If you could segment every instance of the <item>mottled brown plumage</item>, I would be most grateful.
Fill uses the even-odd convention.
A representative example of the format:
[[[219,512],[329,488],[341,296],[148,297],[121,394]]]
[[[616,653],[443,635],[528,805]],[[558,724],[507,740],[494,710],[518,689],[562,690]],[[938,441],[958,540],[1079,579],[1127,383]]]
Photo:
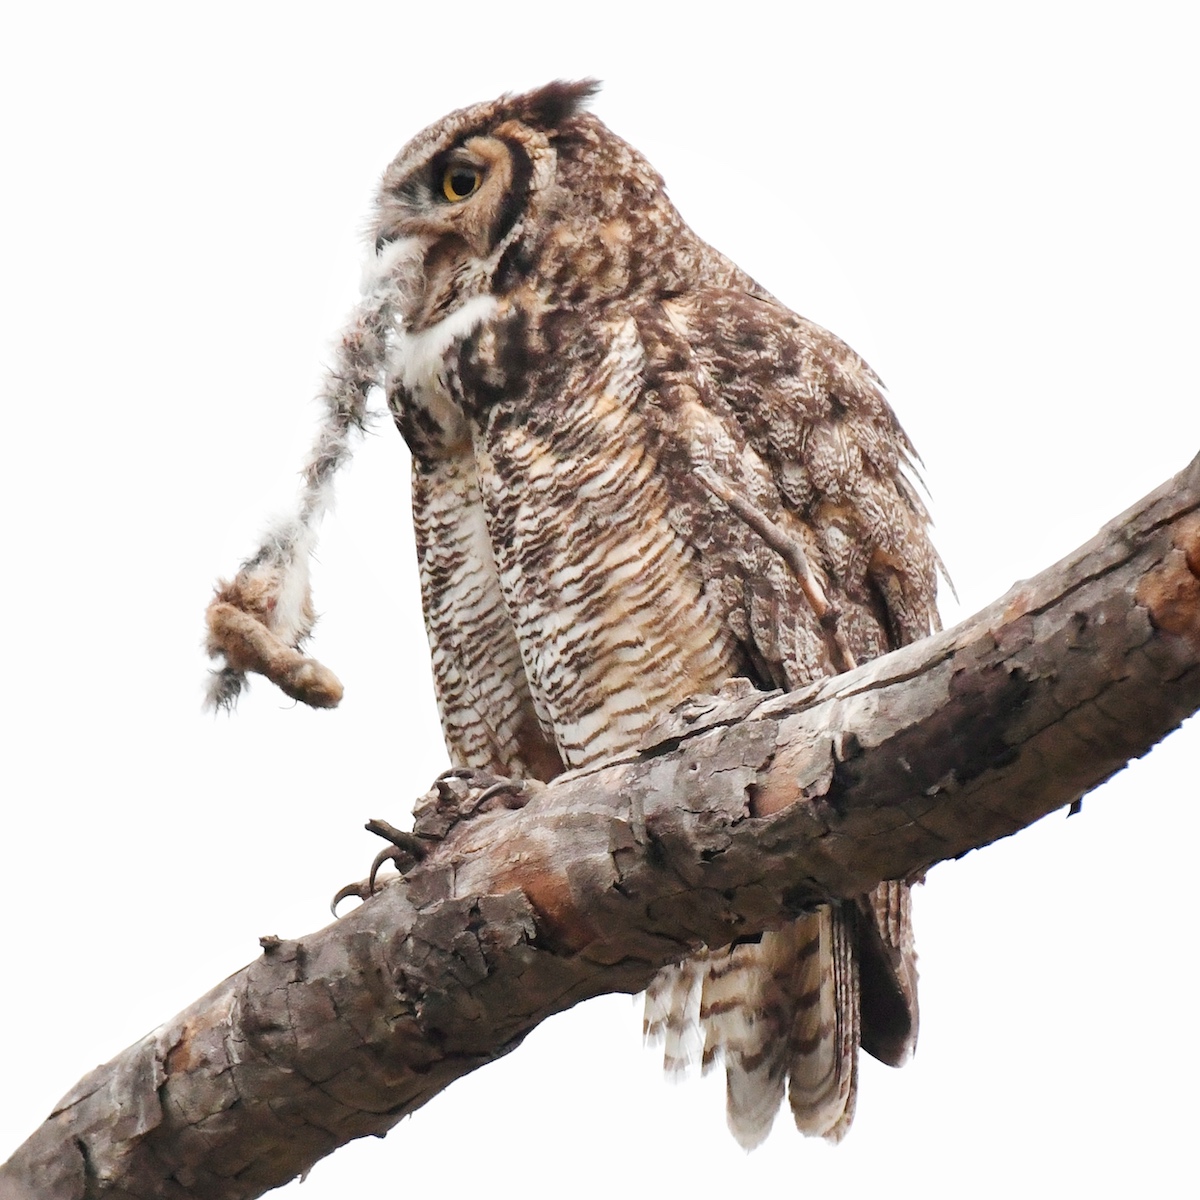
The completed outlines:
[[[582,107],[596,86],[561,83],[454,112],[413,139],[384,174],[365,294],[327,391],[331,430],[352,423],[368,386],[378,378],[413,457],[413,505],[423,602],[443,731],[454,765],[539,779],[634,748],[658,717],[679,702],[742,677],[763,688],[794,688],[932,631],[937,561],[926,534],[927,514],[906,474],[913,452],[868,365],[834,336],[787,309],[683,224],[653,167]],[[647,1032],[665,1036],[667,1066],[725,1059],[731,1129],[746,1146],[765,1137],[786,1089],[800,1129],[838,1139],[852,1119],[858,1046],[897,1064],[916,1041],[915,975],[907,886],[888,883],[857,903],[836,902],[754,942],[712,950],[661,974],[647,994]],[[341,433],[320,446],[319,463],[336,463]],[[333,467],[309,470],[314,496]],[[297,557],[285,538],[271,564]]]
[[[414,504],[424,603],[443,724],[455,763],[542,777],[632,748],[660,712],[742,675],[765,687],[793,687],[931,631],[936,560],[926,535],[926,515],[905,473],[912,451],[868,366],[833,336],[786,309],[684,225],[650,164],[580,106],[591,85],[557,85],[454,113],[411,142],[384,176],[377,228],[381,246],[401,243],[408,273],[388,387],[389,403],[413,452]],[[795,1119],[804,1131],[838,1138],[852,1116],[858,1041],[889,1061],[902,1061],[915,1037],[915,979],[906,887],[891,884],[857,905],[837,904],[732,952],[718,949],[661,976],[648,996],[648,1030],[666,1033],[668,1065],[688,1056],[689,1021],[706,1031],[698,1055],[727,1061],[731,1126],[746,1145],[766,1135],[789,1078]],[[817,590],[806,592],[779,544],[797,547]],[[449,199],[442,184],[454,168],[474,190]],[[865,948],[870,995],[859,1005],[859,962]],[[423,357],[425,341],[453,325],[434,355]]]

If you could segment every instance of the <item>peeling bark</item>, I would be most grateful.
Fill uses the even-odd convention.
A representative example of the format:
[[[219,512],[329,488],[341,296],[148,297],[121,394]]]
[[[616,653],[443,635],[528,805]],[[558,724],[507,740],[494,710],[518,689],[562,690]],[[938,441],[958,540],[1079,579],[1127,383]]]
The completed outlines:
[[[660,723],[642,754],[563,776],[516,811],[501,807],[458,822],[404,878],[334,925],[298,941],[265,940],[263,955],[114,1060],[86,1075],[0,1171],[0,1199],[79,1200],[86,1197],[252,1197],[283,1184],[350,1139],[384,1132],[460,1076],[510,1051],[544,1018],[595,994],[641,991],[656,969],[695,948],[766,929],[824,897],[858,895],[883,878],[917,878],[931,865],[1004,837],[1080,797],[1148,749],[1200,706],[1200,462],[1105,527],[1096,539],[954,629],[794,694],[694,699]]]

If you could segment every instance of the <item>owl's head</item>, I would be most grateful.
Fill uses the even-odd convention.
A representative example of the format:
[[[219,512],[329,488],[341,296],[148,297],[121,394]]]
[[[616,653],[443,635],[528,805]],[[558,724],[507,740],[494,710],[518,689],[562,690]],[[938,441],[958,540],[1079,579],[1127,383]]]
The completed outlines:
[[[522,287],[536,287],[545,299],[577,304],[586,298],[629,293],[652,268],[645,255],[651,240],[688,234],[665,195],[662,180],[644,158],[583,108],[600,85],[587,81],[553,83],[521,95],[508,95],[451,113],[412,139],[387,169],[381,185],[373,230],[376,254],[394,264],[402,259],[410,265],[401,317],[408,329],[419,330],[449,315],[475,295],[506,295]]]

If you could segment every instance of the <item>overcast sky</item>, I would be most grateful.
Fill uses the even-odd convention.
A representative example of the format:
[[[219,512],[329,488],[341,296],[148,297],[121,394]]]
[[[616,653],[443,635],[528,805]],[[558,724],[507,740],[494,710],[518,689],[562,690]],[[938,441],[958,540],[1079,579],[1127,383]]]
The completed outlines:
[[[409,137],[451,108],[562,76],[604,79],[594,110],[660,168],[685,219],[787,303],[841,335],[877,368],[924,459],[940,547],[963,601],[944,605],[951,622],[1073,549],[1200,451],[1197,129],[1197,35],[1189,6],[797,4],[785,18],[747,1],[708,21],[679,5],[599,3],[570,18],[555,4],[342,3],[315,18],[293,4],[46,4],[6,16],[0,87],[7,124],[2,257],[6,520],[0,920],[5,934],[0,1159],[24,1139],[82,1073],[121,1050],[256,955],[259,935],[301,936],[326,924],[329,894],[363,872],[377,846],[360,826],[369,815],[399,820],[445,762],[430,684],[407,510],[407,454],[383,420],[344,478],[318,553],[316,654],[343,678],[347,699],[334,713],[295,708],[260,682],[230,720],[200,713],[202,613],[214,579],[252,550],[267,516],[288,506],[317,414],[311,400],[357,286],[362,234],[378,174]],[[801,1140],[783,1118],[765,1147],[747,1157],[725,1132],[720,1079],[668,1087],[640,1042],[640,1006],[611,996],[548,1021],[514,1054],[462,1081],[383,1139],[356,1143],[316,1166],[299,1200],[429,1192],[447,1182],[492,1196],[712,1194],[721,1186],[854,1195],[1181,1194],[1193,1174],[1197,1078],[1192,897],[1200,731],[1194,721],[1085,802],[1081,819],[1054,816],[1005,843],[934,870],[916,899],[923,1031],[916,1061],[899,1073],[866,1062],[855,1129],[838,1149]]]

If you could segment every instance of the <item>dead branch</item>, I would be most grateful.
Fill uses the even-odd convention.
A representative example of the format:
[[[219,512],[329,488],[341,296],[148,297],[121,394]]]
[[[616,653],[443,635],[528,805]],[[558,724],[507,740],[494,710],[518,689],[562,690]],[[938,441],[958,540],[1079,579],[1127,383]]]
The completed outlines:
[[[0,1171],[0,1198],[193,1197],[241,1200],[280,1186],[351,1138],[383,1133],[465,1073],[510,1051],[543,1019],[597,993],[640,991],[656,969],[695,948],[767,928],[823,897],[857,895],[882,879],[920,876],[929,866],[1012,833],[1078,798],[1152,746],[1200,706],[1200,456],[1184,472],[1107,526],[1095,540],[952,630],[789,696],[696,699],[661,723],[644,754],[561,777],[517,812],[500,806],[456,824],[405,877],[341,921],[299,941],[264,940],[264,954],[150,1035],[83,1079]]]

